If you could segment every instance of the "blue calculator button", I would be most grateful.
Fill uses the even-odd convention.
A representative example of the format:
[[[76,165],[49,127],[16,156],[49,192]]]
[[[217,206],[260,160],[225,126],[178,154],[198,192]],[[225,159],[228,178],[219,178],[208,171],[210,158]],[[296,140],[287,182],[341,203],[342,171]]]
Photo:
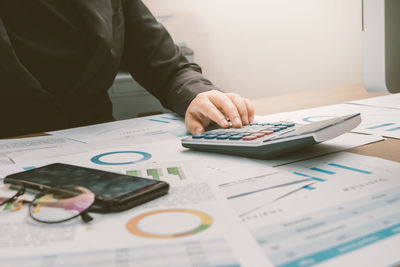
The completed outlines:
[[[280,122],[274,122],[270,124],[274,126],[279,126],[283,124]]]
[[[272,128],[269,130],[276,132],[280,131],[281,129],[282,128],[275,127],[273,128]]]
[[[201,135],[193,135],[192,138],[195,139],[200,139],[204,138],[205,135],[203,134],[199,134]]]
[[[204,139],[214,139],[218,136],[214,134],[215,135],[213,135],[209,134],[211,135],[206,135],[205,134]]]
[[[241,135],[233,135],[235,136],[231,136],[230,135],[229,140],[241,140],[243,136]]]
[[[279,125],[281,126],[276,126],[276,127],[281,129],[281,130],[285,129],[289,128],[288,127],[284,125]]]
[[[230,138],[230,135],[220,135],[215,138],[218,140],[224,140]]]
[[[295,126],[295,123],[285,123],[282,125],[288,126],[286,127],[291,127]]]

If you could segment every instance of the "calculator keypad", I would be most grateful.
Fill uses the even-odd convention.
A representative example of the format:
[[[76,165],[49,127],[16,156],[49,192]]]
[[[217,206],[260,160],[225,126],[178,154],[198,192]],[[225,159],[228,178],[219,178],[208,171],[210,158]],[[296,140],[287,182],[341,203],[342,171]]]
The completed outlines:
[[[358,113],[307,124],[300,124],[284,121],[278,121],[266,123],[254,122],[240,128],[215,128],[199,135],[185,137],[181,141],[183,147],[203,151],[258,158],[263,159],[268,159],[315,144],[326,141],[349,131],[361,123],[361,115]]]
[[[291,122],[283,122],[261,123],[255,122],[241,128],[233,128],[223,129],[221,128],[213,130],[208,131],[199,135],[193,135],[192,139],[202,140],[235,141],[262,141],[264,142],[275,138],[286,133],[291,132],[296,129],[296,124]]]

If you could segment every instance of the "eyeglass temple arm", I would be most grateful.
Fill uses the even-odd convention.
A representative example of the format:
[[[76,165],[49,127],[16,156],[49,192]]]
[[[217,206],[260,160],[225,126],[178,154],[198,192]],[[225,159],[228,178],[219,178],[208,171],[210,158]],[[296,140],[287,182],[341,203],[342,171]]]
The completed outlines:
[[[82,219],[85,223],[87,223],[93,220],[93,217],[92,217],[85,211],[80,214],[80,215]]]

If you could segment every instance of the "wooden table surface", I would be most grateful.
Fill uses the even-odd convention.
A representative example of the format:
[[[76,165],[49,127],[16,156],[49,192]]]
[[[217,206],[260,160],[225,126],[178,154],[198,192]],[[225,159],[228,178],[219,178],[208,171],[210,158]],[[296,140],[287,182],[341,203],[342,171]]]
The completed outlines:
[[[257,115],[265,115],[282,112],[293,111],[295,110],[342,103],[348,101],[384,95],[385,94],[369,93],[367,92],[362,84],[358,84],[356,85],[305,91],[294,93],[256,99],[252,100],[255,106]],[[386,138],[386,140],[347,150],[348,152],[357,153],[362,155],[373,156],[390,160],[400,162],[400,139]]]

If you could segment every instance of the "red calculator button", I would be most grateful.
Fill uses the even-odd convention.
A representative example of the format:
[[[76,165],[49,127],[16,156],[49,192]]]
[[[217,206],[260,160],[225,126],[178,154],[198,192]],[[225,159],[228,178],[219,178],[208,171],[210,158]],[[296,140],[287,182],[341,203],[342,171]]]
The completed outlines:
[[[275,133],[272,131],[262,131],[260,132],[266,134],[264,135],[269,135]]]
[[[262,137],[266,135],[266,134],[262,132],[258,132],[253,134],[251,134],[258,137]]]
[[[241,139],[243,140],[250,141],[250,140],[254,140],[258,138],[258,136],[252,135],[248,135],[250,136],[245,136]]]

